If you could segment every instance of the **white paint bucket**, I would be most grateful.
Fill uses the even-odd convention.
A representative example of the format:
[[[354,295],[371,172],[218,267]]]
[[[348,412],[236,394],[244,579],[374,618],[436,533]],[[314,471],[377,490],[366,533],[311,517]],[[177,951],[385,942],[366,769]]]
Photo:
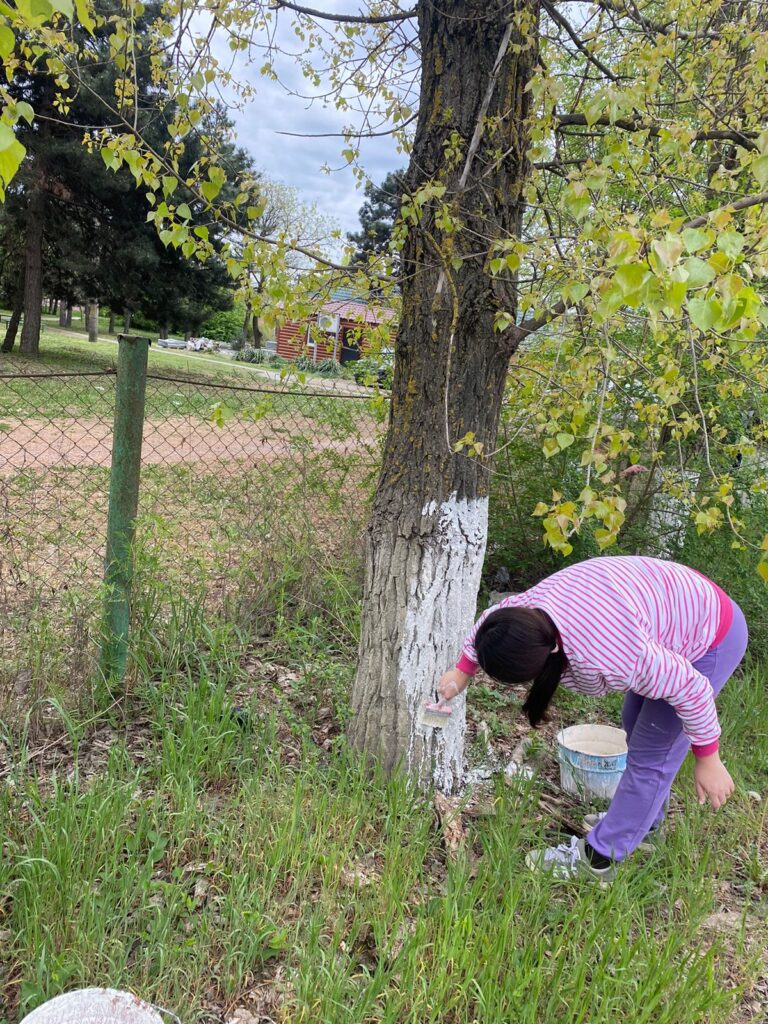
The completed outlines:
[[[624,730],[610,726],[584,724],[562,729],[558,735],[558,750],[560,767],[561,785],[564,791],[582,797],[612,798],[626,767],[627,753],[627,742]]]
[[[23,1019],[19,1024],[163,1024],[162,1018],[152,1006],[132,994],[111,989],[91,988],[71,992],[58,996],[40,1006]]]

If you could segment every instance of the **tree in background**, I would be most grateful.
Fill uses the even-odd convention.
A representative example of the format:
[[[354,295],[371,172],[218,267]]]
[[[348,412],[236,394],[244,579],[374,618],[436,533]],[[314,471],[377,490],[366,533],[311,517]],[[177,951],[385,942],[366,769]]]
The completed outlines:
[[[347,234],[348,241],[356,247],[352,260],[353,265],[363,265],[372,257],[377,257],[389,251],[393,229],[398,219],[402,197],[405,187],[404,171],[398,170],[387,174],[379,186],[371,181],[366,182],[364,192],[366,200],[359,212],[361,231]]]
[[[251,221],[251,227],[265,237],[283,236],[296,240],[304,248],[318,251],[334,247],[340,233],[333,221],[319,212],[316,205],[304,202],[296,188],[261,176],[259,180],[260,214]],[[242,340],[260,349],[264,339],[264,327],[260,313],[261,301],[269,282],[286,269],[297,277],[311,266],[311,261],[305,254],[290,250],[279,253],[273,250],[263,250],[248,269],[246,309]]]
[[[111,169],[93,148],[83,145],[83,135],[105,123],[107,111],[99,96],[114,94],[119,69],[104,59],[88,72],[68,111],[71,123],[53,116],[54,82],[45,76],[18,74],[11,90],[17,104],[33,104],[43,118],[34,128],[23,121],[16,132],[27,148],[27,158],[7,195],[0,229],[23,235],[24,248],[22,353],[34,356],[39,350],[43,294],[63,300],[68,311],[77,301],[84,304],[89,340],[97,341],[99,302],[124,315],[129,325],[132,311],[140,309],[163,325],[175,324],[182,330],[195,331],[211,309],[232,307],[232,284],[216,252],[224,233],[194,202],[189,208],[189,226],[205,224],[215,251],[206,263],[191,261],[179,249],[166,247],[147,218],[147,198],[138,191],[128,167]],[[175,105],[163,91],[153,87],[150,61],[137,60],[135,82],[143,136],[150,144],[163,145],[167,121],[174,117]],[[224,110],[212,110],[186,145],[180,171],[204,158],[205,138],[232,129]],[[241,149],[227,142],[221,153],[232,175],[251,173],[251,158]],[[140,41],[145,38],[149,23],[161,15],[160,4],[149,5],[135,27]],[[91,43],[96,57],[108,57],[110,29],[103,29]],[[174,189],[181,204],[183,187],[177,184]],[[12,350],[11,329],[4,350]]]

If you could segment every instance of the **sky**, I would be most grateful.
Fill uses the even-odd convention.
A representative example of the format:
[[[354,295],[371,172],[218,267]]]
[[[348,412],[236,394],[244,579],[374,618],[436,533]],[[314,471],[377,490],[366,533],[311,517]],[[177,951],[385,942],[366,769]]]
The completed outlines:
[[[352,120],[350,114],[290,94],[293,90],[306,94],[311,90],[296,61],[288,55],[274,60],[274,66],[282,81],[274,82],[258,74],[259,60],[249,66],[241,65],[237,73],[255,88],[256,93],[244,110],[231,111],[237,129],[238,143],[252,154],[258,167],[269,177],[296,187],[304,201],[316,204],[320,212],[332,218],[345,233],[359,229],[358,211],[365,198],[351,168],[336,170],[345,164],[340,151],[347,145],[342,138],[298,138],[279,134],[284,131],[300,133],[335,133]],[[388,172],[405,165],[406,158],[397,152],[396,142],[389,136],[361,141],[361,163],[367,175],[375,182],[381,182]],[[295,49],[290,17],[283,13],[279,33],[281,48],[289,52]],[[356,10],[348,1],[327,0],[315,6],[324,10]],[[333,169],[329,175],[322,170],[325,164]]]

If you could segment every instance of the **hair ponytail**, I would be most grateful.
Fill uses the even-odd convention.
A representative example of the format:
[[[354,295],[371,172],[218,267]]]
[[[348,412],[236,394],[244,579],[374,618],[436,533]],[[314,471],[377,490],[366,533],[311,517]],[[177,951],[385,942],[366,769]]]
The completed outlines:
[[[474,643],[479,664],[488,675],[501,682],[511,684],[533,681],[523,707],[531,725],[535,727],[542,721],[556,691],[567,662],[556,626],[548,614],[541,609],[510,607],[498,609],[489,614],[478,628]]]
[[[565,657],[558,644],[558,650],[550,653],[541,671],[535,678],[523,706],[523,711],[528,717],[531,726],[536,727],[543,719],[556,691],[566,664]]]

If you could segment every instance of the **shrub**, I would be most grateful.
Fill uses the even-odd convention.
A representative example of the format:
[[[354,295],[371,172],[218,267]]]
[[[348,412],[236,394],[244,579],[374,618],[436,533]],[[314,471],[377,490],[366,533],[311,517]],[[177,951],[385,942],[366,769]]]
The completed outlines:
[[[242,337],[245,314],[243,307],[239,305],[230,310],[215,312],[203,325],[200,331],[201,335],[223,343],[227,343]]]
[[[255,364],[266,364],[271,362],[269,353],[263,349],[257,349],[250,347],[244,347],[236,353],[235,360]]]
[[[325,359],[318,363],[314,367],[314,372],[324,376],[333,377],[338,377],[342,375],[342,368],[336,359]]]
[[[384,388],[391,388],[393,379],[393,370],[392,366],[370,358],[361,358],[353,364],[350,371],[353,378],[358,384],[370,386],[377,385]]]

